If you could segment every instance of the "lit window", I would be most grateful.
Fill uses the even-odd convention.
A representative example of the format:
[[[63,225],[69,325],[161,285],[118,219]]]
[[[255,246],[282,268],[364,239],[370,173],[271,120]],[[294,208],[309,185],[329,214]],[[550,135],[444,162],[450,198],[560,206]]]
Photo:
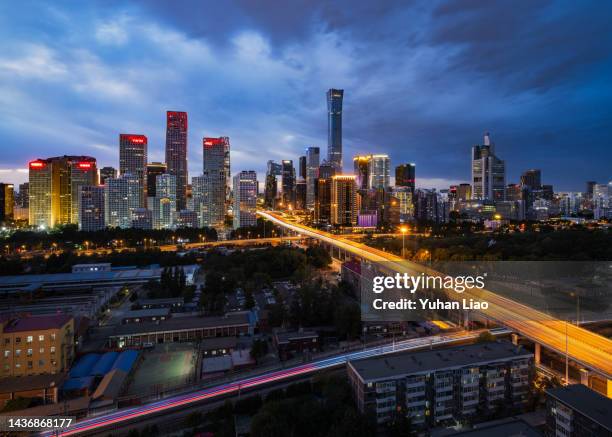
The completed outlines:
[[[55,353],[56,348],[53,346],[51,346],[50,349],[50,353],[53,354]]]
[[[20,363],[16,363],[15,366],[16,368],[20,368],[21,366],[21,364]]]
[[[55,333],[52,333],[50,336],[51,341],[55,341],[56,337]]]
[[[40,348],[39,351],[40,354],[44,354],[44,348]]]
[[[4,352],[4,356],[5,358],[10,356],[10,350],[5,350]]]
[[[15,349],[15,356],[18,357],[20,356],[21,352],[20,348],[19,350],[18,348],[16,351]]]
[[[33,349],[27,349],[27,356],[32,356],[33,351],[31,350]]]
[[[33,340],[33,336],[27,336],[27,343],[31,343]]]
[[[44,335],[39,335],[39,341],[44,341]]]

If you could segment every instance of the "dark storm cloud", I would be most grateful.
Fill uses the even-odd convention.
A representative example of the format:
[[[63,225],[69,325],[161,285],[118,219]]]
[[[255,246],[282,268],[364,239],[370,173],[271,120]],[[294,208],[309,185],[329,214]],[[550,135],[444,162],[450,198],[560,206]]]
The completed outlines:
[[[230,135],[233,144],[232,171],[250,168],[263,171],[266,159],[296,158],[307,145],[326,147],[325,88],[345,88],[344,134],[346,166],[354,153],[389,152],[394,165],[406,161],[416,162],[419,180],[439,186],[469,179],[469,146],[480,141],[484,131],[490,131],[509,170],[508,181],[516,181],[522,169],[541,166],[545,180],[562,190],[581,190],[586,179],[611,180],[612,32],[608,32],[612,3],[593,1],[396,1],[280,2],[275,0],[226,2],[186,0],[178,2],[145,0],[133,2],[67,3],[30,2],[0,6],[0,33],[7,44],[0,48],[0,126],[4,143],[0,169],[20,168],[30,157],[87,150],[105,164],[116,165],[116,137],[123,130],[148,134],[154,159],[163,159],[165,109],[187,109],[190,117],[190,175],[201,172],[200,138],[204,135]]]

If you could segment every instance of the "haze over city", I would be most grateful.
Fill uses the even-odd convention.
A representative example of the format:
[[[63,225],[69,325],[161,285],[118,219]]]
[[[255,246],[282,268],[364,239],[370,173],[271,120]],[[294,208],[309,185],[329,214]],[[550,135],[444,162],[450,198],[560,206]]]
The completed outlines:
[[[84,4],[28,2],[0,5],[3,43],[0,49],[0,128],[3,138],[0,174],[7,182],[19,183],[27,180],[27,162],[35,158],[64,154],[86,154],[97,157],[100,166],[117,166],[118,133],[130,132],[148,135],[150,161],[164,161],[165,110],[189,112],[189,176],[201,174],[201,137],[230,136],[232,144],[232,169],[256,169],[262,182],[267,159],[297,159],[307,146],[327,147],[326,90],[331,87],[344,88],[344,164],[349,169],[352,155],[374,151],[390,154],[394,166],[405,161],[418,163],[418,186],[444,188],[453,183],[469,181],[469,147],[480,142],[484,132],[490,130],[500,156],[506,160],[509,183],[527,168],[541,168],[544,179],[558,190],[583,190],[585,180],[610,181],[611,142],[610,115],[611,34],[608,30],[609,3],[527,2],[515,10],[502,10],[499,5],[464,2],[361,3],[320,5],[305,2],[284,6],[269,2],[265,8],[247,2],[223,5],[182,2],[180,9],[164,2],[120,3],[96,2]]]

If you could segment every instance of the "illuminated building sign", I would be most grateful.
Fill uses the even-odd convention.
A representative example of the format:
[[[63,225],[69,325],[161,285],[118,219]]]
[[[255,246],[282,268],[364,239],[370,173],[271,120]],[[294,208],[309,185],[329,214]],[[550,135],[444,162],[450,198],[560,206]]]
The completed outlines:
[[[45,165],[45,163],[41,161],[33,161],[29,163],[30,168],[37,169],[43,168]]]

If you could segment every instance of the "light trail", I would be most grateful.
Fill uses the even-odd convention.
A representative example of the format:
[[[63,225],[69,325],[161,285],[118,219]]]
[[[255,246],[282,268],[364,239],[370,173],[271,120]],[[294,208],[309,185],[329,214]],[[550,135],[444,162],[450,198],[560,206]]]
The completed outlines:
[[[461,297],[474,298],[489,302],[489,308],[483,315],[508,327],[535,342],[562,355],[566,354],[566,343],[568,356],[575,362],[600,374],[608,380],[608,396],[612,396],[612,341],[604,337],[579,327],[554,318],[542,312],[487,290],[478,290],[474,292],[466,290]],[[272,222],[302,235],[317,239],[374,263],[382,264],[384,268],[396,272],[414,274],[441,275],[437,271],[420,264],[408,261],[398,256],[347,239],[342,236],[318,230],[301,224],[290,222],[281,215],[268,211],[258,211],[259,215]]]
[[[290,368],[266,373],[262,375],[246,378],[222,385],[172,397],[141,406],[130,408],[88,419],[78,422],[66,430],[55,432],[44,432],[38,435],[49,437],[56,435],[67,436],[98,430],[114,425],[127,422],[133,419],[140,418],[203,401],[238,392],[243,390],[316,372],[344,365],[347,361],[383,355],[420,348],[438,346],[467,340],[474,339],[483,331],[472,331],[397,341],[391,344],[369,348],[315,361],[307,364],[295,366]],[[495,335],[507,334],[511,331],[501,328],[489,331]]]

